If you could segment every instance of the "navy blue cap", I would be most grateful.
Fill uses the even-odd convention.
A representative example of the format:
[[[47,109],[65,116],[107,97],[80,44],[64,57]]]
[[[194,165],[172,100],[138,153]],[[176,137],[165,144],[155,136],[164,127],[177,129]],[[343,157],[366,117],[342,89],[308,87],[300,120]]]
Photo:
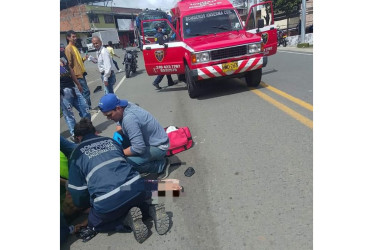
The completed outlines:
[[[98,106],[102,112],[107,112],[113,110],[118,106],[122,107],[126,107],[128,105],[128,101],[126,100],[121,100],[114,94],[110,93],[105,95],[100,99]]]

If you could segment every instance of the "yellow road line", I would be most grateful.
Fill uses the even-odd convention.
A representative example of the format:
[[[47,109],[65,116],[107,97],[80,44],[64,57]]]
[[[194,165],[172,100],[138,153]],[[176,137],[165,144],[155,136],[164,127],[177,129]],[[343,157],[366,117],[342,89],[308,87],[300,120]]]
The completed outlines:
[[[255,93],[257,95],[275,106],[284,112],[300,122],[306,126],[312,129],[313,129],[313,121],[302,115],[298,113],[290,108],[279,102],[267,95],[263,93],[259,90],[254,88],[250,88],[251,92]]]
[[[282,96],[287,99],[307,109],[311,111],[313,111],[313,106],[310,104],[303,101],[288,94],[280,90],[266,84],[267,83],[261,82],[260,85],[261,86],[268,89],[281,96]]]

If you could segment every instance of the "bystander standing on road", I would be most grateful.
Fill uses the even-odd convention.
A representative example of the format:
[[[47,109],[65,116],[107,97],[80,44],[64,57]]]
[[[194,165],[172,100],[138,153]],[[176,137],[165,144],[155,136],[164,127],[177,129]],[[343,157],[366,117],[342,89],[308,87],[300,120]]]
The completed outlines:
[[[84,66],[84,61],[88,58],[87,54],[86,56],[82,58],[79,51],[76,46],[77,37],[75,32],[73,30],[69,30],[66,35],[66,40],[67,38],[68,45],[65,49],[65,54],[67,58],[69,63],[69,67],[72,69],[75,74],[76,77],[82,86],[83,92],[82,91],[83,96],[87,102],[90,110],[91,108],[90,91],[85,77],[87,73]]]
[[[105,93],[106,94],[110,93],[114,93],[113,86],[114,85],[116,81],[116,77],[114,71],[114,64],[107,49],[102,45],[102,42],[100,38],[96,36],[93,36],[92,41],[92,43],[96,50],[98,68],[101,74],[101,77],[104,85]]]
[[[117,62],[114,60],[114,56],[118,58],[120,58],[119,56],[115,54],[112,43],[112,41],[108,41],[108,46],[106,48],[110,54],[113,62],[115,66],[119,73],[120,71],[121,73],[122,69],[119,69]]]
[[[117,130],[121,135],[116,134],[122,141],[123,151],[128,162],[133,165],[136,170],[141,173],[158,173],[160,179],[166,178],[169,173],[170,162],[165,156],[169,146],[169,139],[164,129],[156,119],[147,111],[141,108],[135,104],[131,103],[126,100],[121,100],[114,94],[107,94],[100,99],[99,104],[99,108],[105,117],[118,123]]]
[[[155,35],[155,41],[156,41],[163,38],[165,32],[163,24],[160,24],[155,27],[155,28],[157,32]],[[161,88],[159,85],[160,81],[161,82],[165,75],[158,75],[152,84],[158,89],[162,89]],[[167,77],[168,82],[168,86],[172,86],[175,84],[171,77],[171,75],[166,75]],[[166,42],[170,39],[168,38],[163,42]]]
[[[65,120],[68,126],[71,135],[70,139],[74,141],[74,127],[76,122],[73,111],[74,106],[78,111],[81,118],[85,117],[91,120],[91,115],[89,112],[89,108],[86,101],[81,93],[82,91],[82,87],[80,83],[76,77],[73,71],[69,66],[66,58],[63,52],[60,52],[60,105]]]

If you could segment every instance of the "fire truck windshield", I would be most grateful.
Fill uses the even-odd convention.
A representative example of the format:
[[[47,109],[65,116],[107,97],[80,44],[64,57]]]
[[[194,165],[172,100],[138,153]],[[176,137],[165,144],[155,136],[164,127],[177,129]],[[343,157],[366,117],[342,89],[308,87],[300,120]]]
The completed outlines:
[[[183,32],[185,38],[189,38],[203,35],[214,34],[227,31],[238,30],[242,29],[242,25],[236,13],[233,9],[225,9],[209,12],[207,12],[186,16],[183,19]]]

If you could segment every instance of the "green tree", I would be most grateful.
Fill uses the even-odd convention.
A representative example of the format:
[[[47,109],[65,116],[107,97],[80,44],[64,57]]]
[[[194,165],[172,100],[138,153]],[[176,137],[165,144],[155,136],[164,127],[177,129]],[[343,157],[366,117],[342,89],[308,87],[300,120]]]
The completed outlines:
[[[283,13],[286,15],[287,21],[287,32],[288,34],[289,24],[289,17],[293,14],[299,10],[302,0],[273,0],[273,5],[275,14],[276,13]]]

